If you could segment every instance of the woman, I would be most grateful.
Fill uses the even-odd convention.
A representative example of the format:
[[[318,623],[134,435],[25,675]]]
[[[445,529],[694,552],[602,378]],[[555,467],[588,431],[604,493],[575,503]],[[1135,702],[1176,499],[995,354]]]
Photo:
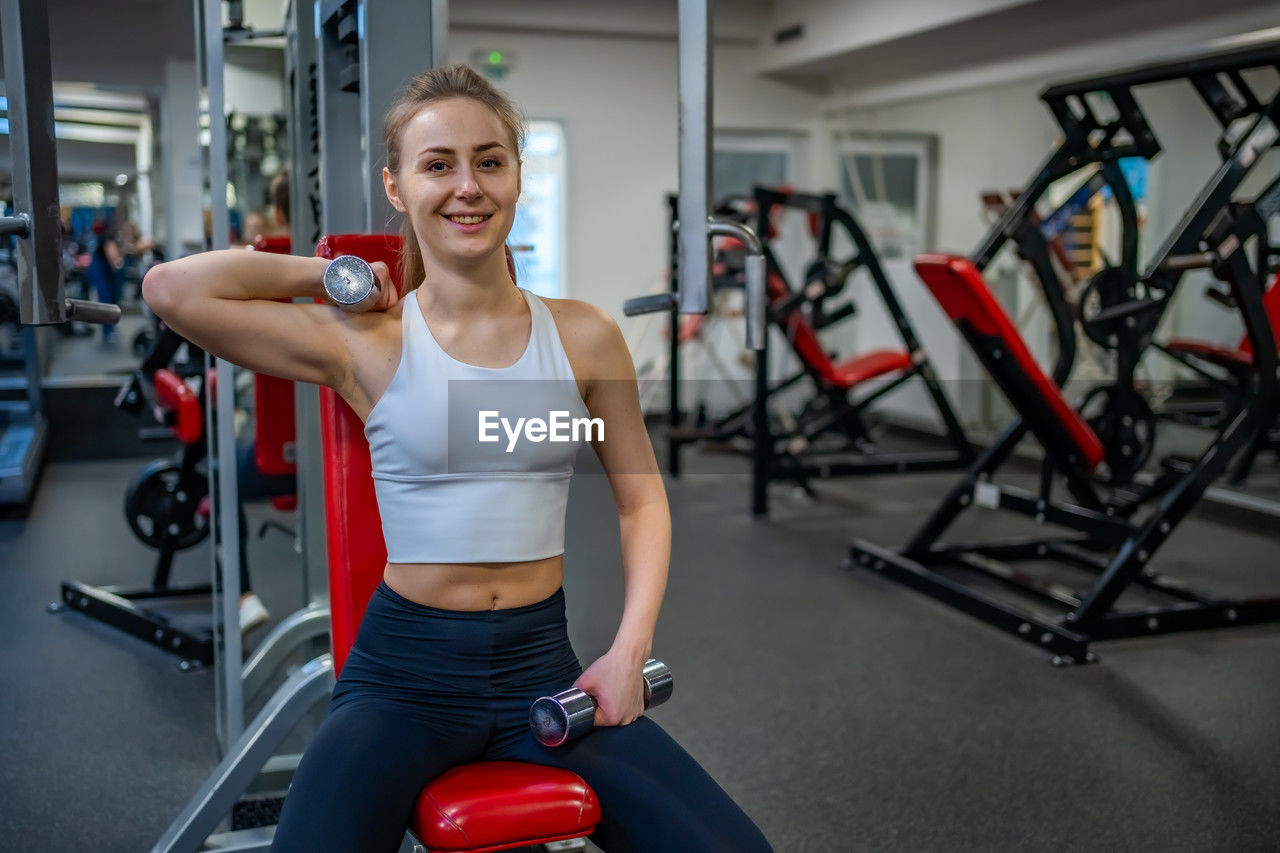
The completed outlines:
[[[480,760],[515,760],[567,767],[582,776],[601,798],[604,817],[594,839],[607,851],[769,850],[765,838],[716,783],[643,712],[641,668],[649,653],[667,576],[671,526],[666,498],[639,409],[633,364],[617,325],[605,313],[577,300],[542,300],[513,285],[504,248],[519,197],[523,122],[515,107],[472,70],[454,66],[422,74],[410,83],[386,117],[384,187],[393,208],[405,215],[404,298],[397,297],[384,265],[374,264],[382,291],[375,311],[351,315],[329,305],[271,303],[275,297],[322,296],[323,260],[239,252],[216,252],[168,263],[147,276],[144,297],[167,323],[208,351],[248,368],[334,388],[365,422],[389,555],[383,581],[371,601],[321,728],[303,758],[285,803],[273,850],[396,851],[421,788],[450,766]],[[561,583],[565,501],[576,445],[527,442],[506,456],[507,442],[460,447],[446,425],[454,416],[455,389],[499,387],[494,380],[518,380],[544,412],[570,411],[603,420],[606,440],[592,441],[613,489],[620,517],[626,599],[612,648],[583,671],[567,639]],[[556,750],[539,745],[527,727],[530,702],[573,684],[598,702],[594,733]]]

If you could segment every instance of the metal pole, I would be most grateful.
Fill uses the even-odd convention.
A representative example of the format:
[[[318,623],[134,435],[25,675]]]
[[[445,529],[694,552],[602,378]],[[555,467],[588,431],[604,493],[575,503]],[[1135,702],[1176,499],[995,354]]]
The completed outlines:
[[[234,364],[214,358],[217,383],[216,404],[208,419],[211,458],[215,464],[213,515],[213,612],[219,745],[224,749],[243,733],[242,640],[239,629],[240,576],[238,491],[234,418]],[[212,250],[229,248],[229,213],[225,196],[228,178],[223,39],[221,0],[194,0],[198,44],[202,49],[202,69],[210,132],[208,173],[210,192]]]
[[[286,55],[291,103],[290,143],[291,147],[290,206],[291,242],[293,255],[311,256],[321,235],[320,124],[320,87],[318,57],[318,8],[314,0],[293,0],[286,28]],[[323,494],[323,458],[320,435],[319,390],[316,385],[295,382],[296,461],[298,498],[298,535],[303,567],[303,605],[318,602],[328,603],[327,560]]]
[[[706,313],[710,302],[710,249],[706,228],[710,215],[711,118],[713,113],[711,54],[711,21],[710,0],[679,0],[678,11],[679,151],[679,193],[677,205],[678,233],[678,270],[681,313]]]
[[[48,9],[44,0],[4,0],[0,5],[0,30],[3,36],[4,66],[12,158],[12,181],[16,213],[27,218],[25,233],[17,241],[17,255],[20,323],[35,325],[57,324],[67,320],[61,265],[56,149],[54,128]]]
[[[363,139],[362,154],[364,171],[366,218],[363,230],[368,233],[386,233],[399,216],[386,197],[380,172],[386,161],[386,152],[382,142],[383,118],[405,84],[420,72],[437,64],[435,18],[448,12],[443,3],[392,3],[361,0],[358,7],[358,21],[360,78],[359,99],[359,128]]]

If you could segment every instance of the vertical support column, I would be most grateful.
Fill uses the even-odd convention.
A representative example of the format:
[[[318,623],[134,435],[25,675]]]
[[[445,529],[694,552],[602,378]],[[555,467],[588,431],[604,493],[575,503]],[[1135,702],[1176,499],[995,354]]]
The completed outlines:
[[[358,15],[360,94],[359,130],[365,143],[363,149],[366,186],[365,193],[367,216],[364,231],[381,234],[392,229],[399,216],[387,200],[380,171],[386,162],[386,152],[382,142],[383,119],[392,103],[406,83],[420,72],[436,64],[434,22],[437,12],[435,3],[413,2],[390,3],[361,0]]]
[[[367,193],[369,184],[363,167],[367,163],[362,143],[361,98],[358,55],[359,51],[357,17],[359,3],[355,0],[318,0],[317,7],[318,16],[317,47],[319,90],[319,124],[321,144],[319,167],[321,196],[320,221],[322,234],[357,233],[367,231],[369,225]]]
[[[244,728],[243,684],[241,679],[242,643],[239,627],[240,566],[238,543],[240,537],[234,418],[234,364],[213,358],[217,381],[216,402],[206,398],[207,423],[210,447],[213,518],[213,620],[215,651],[215,680],[218,740],[223,750],[239,738]],[[197,43],[200,56],[199,70],[209,118],[209,178],[212,239],[212,249],[226,249],[229,245],[229,213],[225,196],[228,178],[222,14],[221,0],[194,0]]]
[[[59,324],[66,319],[61,267],[56,151],[54,128],[48,10],[44,0],[5,0],[0,5],[0,28],[3,38],[4,63],[12,161],[12,175],[15,213],[29,217],[28,235],[17,241],[17,253],[20,323],[30,325]],[[39,397],[39,381],[30,388]]]
[[[286,23],[286,65],[290,98],[291,193],[290,204],[291,241],[293,254],[310,256],[321,235],[320,124],[320,90],[317,31],[317,4],[312,0],[294,0],[290,7],[290,18]],[[295,383],[296,452],[298,503],[298,535],[303,567],[303,604],[327,600],[327,561],[323,492],[323,457],[320,438],[319,387],[311,384]]]
[[[710,0],[679,0],[678,13],[679,144],[678,263],[680,310],[685,313],[706,313],[710,304],[710,244],[706,235],[710,211],[710,178],[712,114],[711,23]]]

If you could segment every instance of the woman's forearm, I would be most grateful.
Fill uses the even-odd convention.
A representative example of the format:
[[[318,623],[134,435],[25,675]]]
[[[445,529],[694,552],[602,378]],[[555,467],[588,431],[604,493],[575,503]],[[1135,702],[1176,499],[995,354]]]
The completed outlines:
[[[148,272],[143,283],[143,295],[149,305],[163,317],[163,306],[181,301],[205,299],[227,299],[240,300],[306,297],[323,297],[323,273],[328,261],[320,259],[232,249],[207,252],[158,265]]]
[[[625,594],[623,616],[611,650],[642,663],[651,655],[654,633],[666,586],[670,553],[671,531],[669,509],[664,496],[620,513],[620,526]]]

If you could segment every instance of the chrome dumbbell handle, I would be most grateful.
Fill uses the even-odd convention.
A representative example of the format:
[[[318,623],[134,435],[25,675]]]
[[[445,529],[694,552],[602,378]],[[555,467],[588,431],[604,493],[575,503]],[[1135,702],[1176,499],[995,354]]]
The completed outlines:
[[[330,261],[324,271],[323,282],[326,295],[337,306],[348,312],[359,313],[368,310],[377,304],[380,298],[380,290],[371,266],[364,259],[351,255],[341,255]]]
[[[585,734],[593,727],[596,704],[591,696],[576,688],[571,688],[551,696],[540,698],[533,703],[530,713],[530,725],[536,739],[545,746],[554,747]],[[656,707],[669,699],[673,690],[673,679],[669,668],[658,659],[651,659],[646,662],[642,671],[645,693],[645,708]]]

